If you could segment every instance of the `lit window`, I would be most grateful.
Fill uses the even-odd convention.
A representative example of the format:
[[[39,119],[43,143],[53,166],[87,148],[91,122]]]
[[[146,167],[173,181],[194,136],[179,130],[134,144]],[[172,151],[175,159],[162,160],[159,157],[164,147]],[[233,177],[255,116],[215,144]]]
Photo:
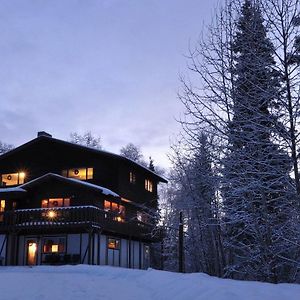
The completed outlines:
[[[129,174],[129,179],[130,183],[135,184],[136,182],[136,178],[135,173],[131,172]]]
[[[43,199],[41,202],[41,207],[44,208],[49,208],[62,207],[66,207],[70,206],[70,198],[51,198],[47,199]]]
[[[3,214],[2,214],[5,210],[5,200],[0,200],[0,222],[3,222]]]
[[[26,174],[23,172],[18,172],[20,173],[16,173],[2,174],[1,177],[1,184],[2,186],[6,186],[22,184],[24,183],[24,178],[25,180]]]
[[[124,222],[125,220],[125,206],[124,206],[112,201],[105,200],[104,203],[104,210],[109,211],[110,211],[116,215],[116,214],[118,215],[114,217],[114,221],[115,220],[119,222]]]
[[[45,238],[43,241],[43,253],[60,253],[65,252],[65,238],[53,237],[49,238]]]
[[[0,203],[0,212],[4,212],[5,208],[5,200],[1,200]]]
[[[145,179],[145,189],[150,192],[154,191],[153,190],[153,184],[151,180],[147,179]]]
[[[64,170],[63,169],[62,174],[65,177],[73,178],[81,180],[86,180],[93,179],[93,168],[76,168],[72,169]]]
[[[120,248],[120,240],[118,239],[112,238],[108,238],[108,249],[119,250]]]

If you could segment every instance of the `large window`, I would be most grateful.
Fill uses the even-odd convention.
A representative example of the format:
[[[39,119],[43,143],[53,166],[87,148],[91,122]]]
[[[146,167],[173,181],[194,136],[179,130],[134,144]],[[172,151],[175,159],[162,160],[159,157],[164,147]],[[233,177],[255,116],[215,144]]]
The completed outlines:
[[[20,172],[18,173],[14,173],[2,174],[1,177],[1,185],[4,186],[8,186],[22,184],[24,183],[24,178],[25,180],[26,175],[24,172]]]
[[[65,207],[70,206],[70,198],[51,198],[47,199],[43,199],[41,203],[41,207],[44,208],[50,208],[61,207]]]
[[[125,206],[122,205],[118,203],[112,201],[106,200],[104,202],[104,208],[106,211],[110,211],[116,214],[117,216],[113,218],[117,221],[122,222],[126,221],[125,220]]]
[[[44,238],[43,241],[43,253],[64,253],[65,251],[65,247],[66,241],[65,237],[50,237],[48,238]]]
[[[62,175],[65,177],[78,179],[81,180],[86,180],[93,179],[93,168],[75,168],[71,169],[65,170],[62,171]]]
[[[147,179],[145,179],[145,189],[150,192],[153,192],[153,184],[151,180]]]

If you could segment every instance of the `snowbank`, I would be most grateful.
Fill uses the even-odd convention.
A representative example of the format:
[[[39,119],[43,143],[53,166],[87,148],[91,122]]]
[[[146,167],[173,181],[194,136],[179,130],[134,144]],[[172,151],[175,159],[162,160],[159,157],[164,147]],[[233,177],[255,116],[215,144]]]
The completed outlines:
[[[30,268],[26,267],[0,267],[0,300],[20,299],[25,300],[61,300],[95,300],[103,299],[108,300],[112,299],[133,300],[137,299],[146,300],[151,299],[160,300],[186,300],[190,299],[209,300],[235,300],[239,299],[248,300],[300,300],[300,285],[284,284],[270,284],[219,279],[203,274],[179,274],[153,270],[143,271],[101,266],[94,266],[80,265],[78,266],[64,266],[54,267],[42,266]]]

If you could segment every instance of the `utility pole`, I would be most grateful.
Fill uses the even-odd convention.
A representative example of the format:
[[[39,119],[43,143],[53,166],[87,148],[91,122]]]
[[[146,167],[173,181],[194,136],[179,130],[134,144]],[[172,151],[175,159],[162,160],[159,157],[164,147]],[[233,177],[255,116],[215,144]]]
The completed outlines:
[[[178,262],[179,272],[182,273],[184,272],[184,262],[183,264],[184,259],[184,255],[183,234],[183,216],[182,212],[180,212],[179,219],[179,227],[178,232],[179,230],[178,248]]]

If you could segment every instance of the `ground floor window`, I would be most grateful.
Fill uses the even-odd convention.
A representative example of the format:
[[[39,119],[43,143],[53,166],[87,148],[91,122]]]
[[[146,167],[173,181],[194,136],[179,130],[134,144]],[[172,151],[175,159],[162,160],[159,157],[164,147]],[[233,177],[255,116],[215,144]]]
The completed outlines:
[[[107,264],[113,266],[120,266],[120,254],[121,250],[120,249],[121,243],[120,239],[109,237],[107,239]]]
[[[66,241],[65,237],[49,237],[43,239],[43,253],[64,253],[65,251],[65,247]]]
[[[0,200],[0,222],[3,222],[3,214],[5,210],[5,206],[6,204],[5,200]]]
[[[118,239],[112,238],[108,238],[108,249],[117,250],[121,249],[120,248],[120,240]]]

